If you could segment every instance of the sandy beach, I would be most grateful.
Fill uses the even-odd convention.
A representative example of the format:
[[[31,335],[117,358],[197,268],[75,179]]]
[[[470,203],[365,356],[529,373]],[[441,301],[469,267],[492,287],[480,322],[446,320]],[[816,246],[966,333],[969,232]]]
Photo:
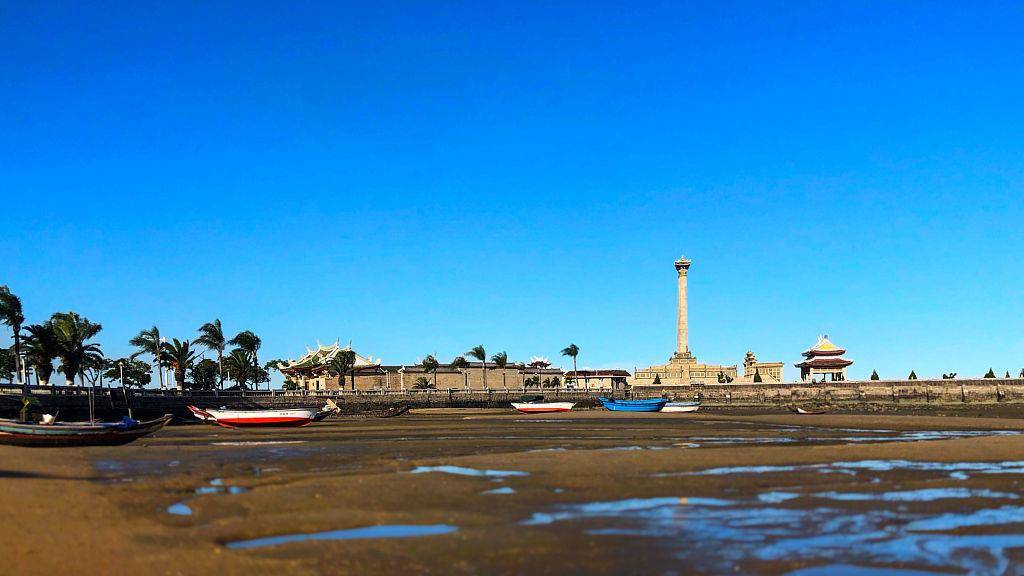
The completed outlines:
[[[341,419],[292,430],[230,430],[201,425],[173,426],[128,446],[76,449],[0,448],[5,574],[48,574],[72,571],[89,574],[307,574],[724,573],[839,573],[853,566],[955,573],[1016,573],[1024,561],[1024,508],[1020,508],[1024,419],[933,416],[662,414],[625,415],[594,411],[525,416],[502,411],[437,410],[390,419]],[[326,533],[314,540],[293,536]],[[252,541],[285,536],[286,541]]]

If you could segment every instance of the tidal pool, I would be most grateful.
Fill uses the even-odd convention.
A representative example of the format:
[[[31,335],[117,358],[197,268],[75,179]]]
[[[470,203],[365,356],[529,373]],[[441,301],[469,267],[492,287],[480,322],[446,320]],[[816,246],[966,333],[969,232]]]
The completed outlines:
[[[517,477],[528,476],[529,472],[517,471],[493,470],[481,470],[472,468],[446,465],[440,466],[420,466],[413,469],[411,473],[415,474],[437,472],[458,475],[482,477]]]
[[[442,524],[434,525],[381,525],[313,533],[283,535],[247,540],[229,542],[224,545],[232,549],[248,549],[280,545],[298,542],[311,541],[346,540],[386,538],[405,538],[447,534],[457,531],[457,526]]]

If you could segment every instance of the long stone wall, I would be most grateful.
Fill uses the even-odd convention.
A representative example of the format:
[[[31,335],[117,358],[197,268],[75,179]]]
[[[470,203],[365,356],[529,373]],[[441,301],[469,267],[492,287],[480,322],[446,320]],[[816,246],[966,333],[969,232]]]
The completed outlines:
[[[932,406],[970,406],[984,410],[985,406],[1024,404],[1024,379],[1001,379],[858,381],[813,384],[805,383],[716,384],[657,389],[637,389],[631,394],[635,397],[655,397],[665,394],[678,400],[698,399],[708,408],[780,409],[792,404],[821,403],[850,407],[873,406],[891,410],[911,410]],[[415,408],[508,408],[510,402],[518,399],[522,391],[429,391],[379,393],[375,392],[332,392],[319,394],[276,391],[220,392],[133,391],[126,399],[121,388],[95,390],[92,401],[95,413],[100,418],[119,418],[131,408],[135,418],[153,417],[168,413],[190,419],[187,405],[194,404],[204,407],[256,408],[295,407],[320,408],[328,397],[341,404],[344,413],[353,414],[405,404]],[[88,417],[90,399],[85,388],[45,387],[31,390],[38,405],[32,408],[34,413],[60,411],[61,420],[83,420]],[[609,392],[558,391],[545,390],[540,393],[552,400],[574,401],[580,409],[597,407],[597,397]],[[16,417],[21,405],[20,387],[0,386],[0,417]]]

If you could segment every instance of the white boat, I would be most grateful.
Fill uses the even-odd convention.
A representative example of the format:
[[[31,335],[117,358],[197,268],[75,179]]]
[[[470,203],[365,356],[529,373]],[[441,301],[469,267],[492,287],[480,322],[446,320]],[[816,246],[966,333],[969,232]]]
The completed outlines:
[[[307,425],[313,421],[317,415],[317,410],[301,409],[267,410],[262,409],[254,410],[225,410],[203,409],[193,406],[188,406],[189,410],[198,418],[204,421],[227,427],[297,427]]]
[[[512,407],[521,412],[526,413],[540,413],[569,412],[575,404],[571,402],[532,402],[526,403],[518,402],[512,402]]]
[[[698,410],[700,406],[700,402],[668,402],[659,412],[668,413],[685,413],[694,412]]]

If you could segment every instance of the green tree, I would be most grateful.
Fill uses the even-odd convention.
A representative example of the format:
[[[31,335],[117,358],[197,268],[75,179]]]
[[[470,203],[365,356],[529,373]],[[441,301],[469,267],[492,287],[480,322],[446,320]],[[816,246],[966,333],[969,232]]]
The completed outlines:
[[[413,388],[416,389],[436,389],[436,384],[432,383],[426,376],[421,376],[416,379],[415,385],[414,383]]]
[[[254,383],[259,383],[262,369],[259,369],[258,352],[262,343],[261,339],[252,331],[246,330],[239,333],[226,343],[237,347],[247,353],[251,359],[251,365],[254,369],[252,373]]]
[[[483,377],[483,385],[484,389],[487,389],[487,357],[485,349],[483,345],[477,345],[467,352],[466,354],[482,362]]]
[[[162,348],[166,359],[169,363],[174,372],[174,378],[176,383],[176,387],[180,390],[185,390],[186,373],[191,369],[195,362],[198,352],[191,347],[191,344],[189,340],[179,341],[176,337],[170,342],[166,342],[162,343]]]
[[[1004,376],[1005,379],[1010,379],[1011,377],[1009,371],[1007,370]]]
[[[55,313],[51,318],[58,345],[58,356],[61,362],[59,369],[64,375],[67,386],[73,385],[76,377],[81,377],[84,385],[84,369],[101,366],[103,357],[99,344],[87,342],[98,334],[102,329],[102,325],[94,323],[74,312]]]
[[[213,321],[203,324],[198,330],[199,336],[194,340],[194,344],[216,352],[217,356],[218,376],[220,389],[223,389],[223,354],[227,345],[221,322],[218,318]]]
[[[203,359],[191,367],[192,389],[203,390],[212,390],[217,388],[219,383],[219,373],[221,364],[210,359]]]
[[[432,355],[427,355],[421,360],[420,364],[426,373],[433,373],[433,388],[436,388],[436,372],[440,365],[436,358]]]
[[[457,370],[463,373],[464,379],[464,384],[467,389],[469,388],[469,376],[466,369],[470,367],[470,364],[464,356],[456,356],[449,365],[450,368]]]
[[[236,348],[223,358],[223,364],[227,377],[235,382],[238,388],[243,390],[247,388],[247,383],[253,380],[256,376],[255,366],[249,353],[239,348]]]
[[[503,389],[507,390],[506,379],[506,371],[508,364],[508,356],[506,352],[502,351],[492,356],[491,360],[495,367],[502,370],[502,383]]]
[[[657,386],[661,386],[662,382],[660,378],[660,374],[656,374],[655,378],[653,384],[653,385]]]
[[[880,378],[876,370],[873,370],[873,371],[870,377],[870,380],[876,381],[880,380]]]
[[[139,360],[134,360],[130,358],[120,358],[118,359],[109,359],[105,362],[103,376],[110,380],[115,380],[127,387],[143,387],[149,384],[152,380],[151,369],[150,365]]]
[[[759,371],[759,368],[755,368],[755,373],[753,377],[753,382],[756,383],[762,383],[763,381]]]
[[[155,326],[151,328],[142,330],[134,337],[128,343],[137,349],[129,358],[134,359],[147,354],[153,356],[153,367],[156,369],[161,389],[165,387],[162,368],[166,365],[162,351],[161,340],[159,329]]]
[[[918,378],[914,370],[912,370],[908,377],[908,380],[917,380]]]
[[[25,329],[28,333],[24,341],[25,355],[27,364],[34,367],[36,372],[37,384],[46,385],[53,373],[53,362],[59,357],[59,345],[52,321],[48,319],[45,323],[26,326]]]
[[[349,350],[341,350],[328,361],[327,366],[328,371],[338,375],[339,379],[339,388],[345,389],[345,376],[352,371],[352,390],[355,390],[355,379],[353,370],[355,362],[355,355],[353,351]]]
[[[10,327],[12,331],[14,346],[14,371],[17,375],[21,369],[20,365],[21,359],[21,337],[20,332],[25,319],[20,298],[13,293],[8,286],[2,285],[0,288],[0,322]]]
[[[0,379],[5,379],[10,382],[14,382],[16,371],[15,353],[12,348],[0,348]]]
[[[984,375],[984,378],[996,378],[994,371],[991,367],[988,372]]]
[[[580,351],[579,347],[573,343],[569,343],[571,344],[561,350],[561,355],[571,357],[573,362],[573,373],[574,377],[573,379],[578,387],[578,381],[577,358]]]

